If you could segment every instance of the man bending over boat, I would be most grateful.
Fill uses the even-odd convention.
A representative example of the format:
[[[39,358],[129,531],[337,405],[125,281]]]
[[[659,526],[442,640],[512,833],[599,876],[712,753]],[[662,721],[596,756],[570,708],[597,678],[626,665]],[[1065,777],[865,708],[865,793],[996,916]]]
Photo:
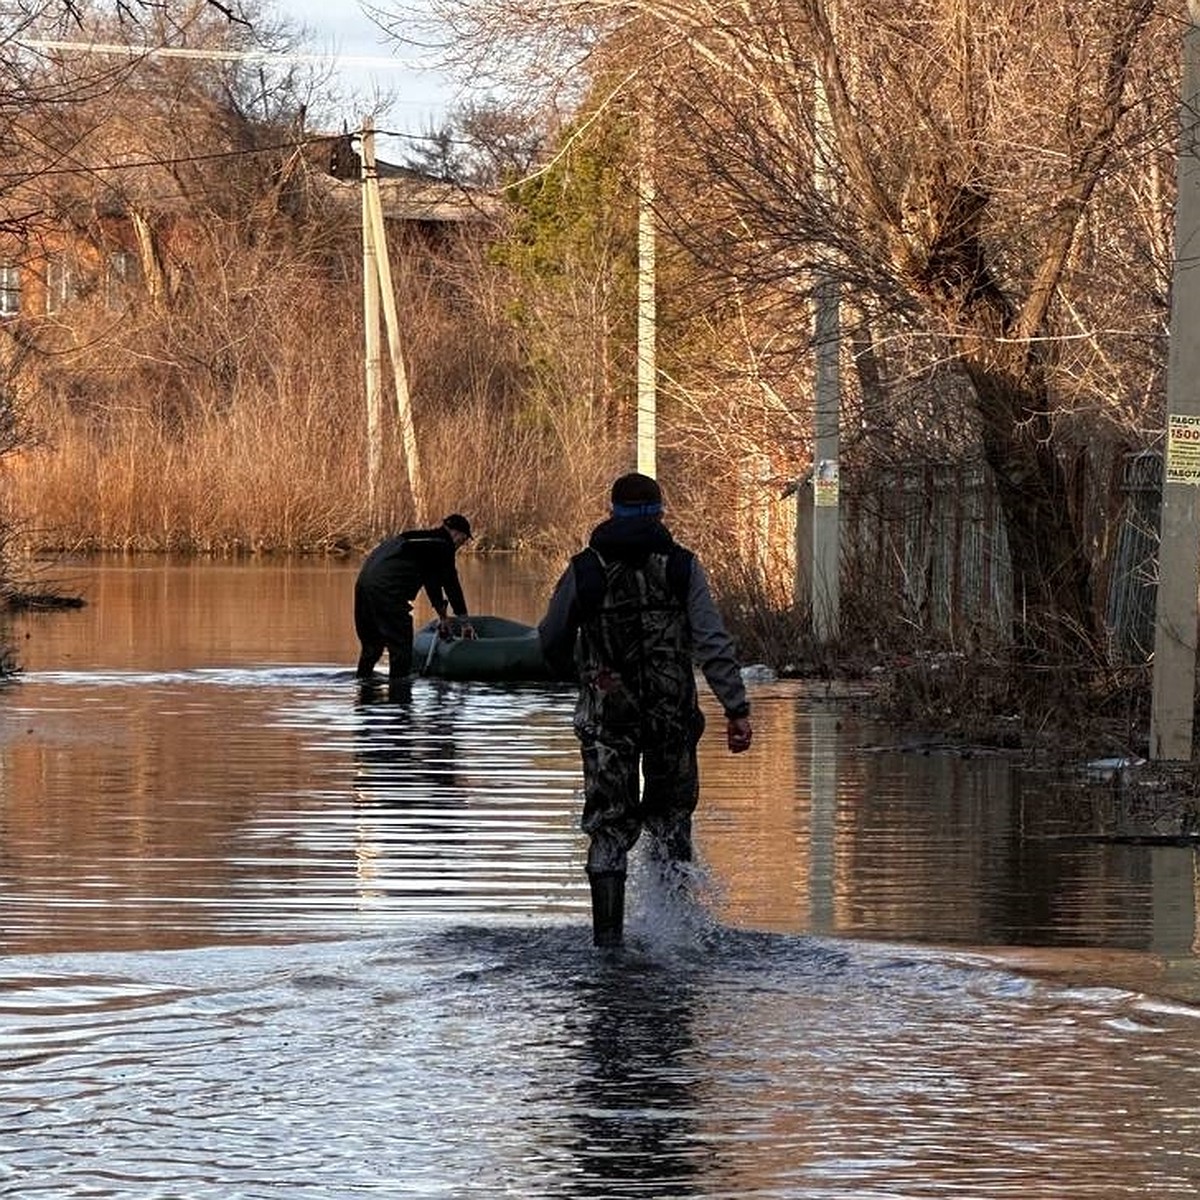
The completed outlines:
[[[474,636],[456,565],[455,552],[471,538],[471,528],[466,516],[452,512],[437,528],[408,530],[383,541],[366,556],[356,580],[354,599],[354,625],[362,648],[356,672],[359,679],[370,679],[385,649],[388,653],[389,685],[401,684],[411,673],[413,637],[412,604],[422,587],[439,618],[439,636],[450,635],[450,610],[463,624],[463,636]]]

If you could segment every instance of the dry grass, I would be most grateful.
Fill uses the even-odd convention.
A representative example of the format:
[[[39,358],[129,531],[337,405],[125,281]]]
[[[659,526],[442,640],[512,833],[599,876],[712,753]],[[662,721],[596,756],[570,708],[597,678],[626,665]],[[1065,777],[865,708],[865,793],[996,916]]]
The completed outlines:
[[[279,395],[206,415],[175,432],[137,411],[109,421],[102,437],[84,420],[59,414],[52,439],[9,460],[5,476],[12,500],[25,514],[25,541],[41,549],[214,553],[327,552],[362,547],[388,529],[434,521],[452,510],[467,512],[479,529],[481,548],[556,551],[575,540],[596,514],[597,497],[605,495],[615,455],[599,443],[589,453],[567,452],[555,434],[479,399],[418,414],[418,438],[427,495],[426,512],[414,512],[407,498],[404,469],[391,436],[384,450],[384,483],[375,512],[368,503],[365,439],[357,412],[340,410],[337,403]]]

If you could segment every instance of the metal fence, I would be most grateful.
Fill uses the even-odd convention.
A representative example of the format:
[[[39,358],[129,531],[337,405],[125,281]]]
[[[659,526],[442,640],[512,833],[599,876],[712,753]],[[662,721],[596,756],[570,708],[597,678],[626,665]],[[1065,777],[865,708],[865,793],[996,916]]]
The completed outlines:
[[[874,602],[920,632],[945,637],[952,641],[1007,638],[1011,627],[1011,567],[1003,521],[990,475],[982,465],[930,463],[899,465],[849,477],[843,493],[842,564],[845,592],[861,587]]]
[[[1114,657],[1125,663],[1141,663],[1147,661],[1153,651],[1162,481],[1162,457],[1156,450],[1129,455],[1124,466],[1122,486],[1124,503],[1112,561],[1105,619],[1110,632]]]
[[[982,464],[928,463],[896,465],[866,473],[848,473],[842,493],[842,559],[843,595],[859,587],[876,608],[891,613],[923,635],[945,638],[953,644],[1009,641],[1013,615],[1011,564],[1002,513],[989,470]],[[1110,561],[1095,564],[1097,580],[1106,581],[1105,616],[1113,658],[1125,662],[1145,662],[1152,650],[1161,486],[1161,458],[1155,451],[1129,455],[1123,467],[1123,504]]]

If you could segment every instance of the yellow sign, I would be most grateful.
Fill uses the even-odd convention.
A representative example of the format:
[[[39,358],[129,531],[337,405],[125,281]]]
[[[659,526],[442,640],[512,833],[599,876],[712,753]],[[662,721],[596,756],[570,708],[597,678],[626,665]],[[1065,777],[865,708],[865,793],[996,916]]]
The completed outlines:
[[[1165,481],[1170,482],[1200,485],[1200,415],[1171,414],[1168,420],[1167,447]]]

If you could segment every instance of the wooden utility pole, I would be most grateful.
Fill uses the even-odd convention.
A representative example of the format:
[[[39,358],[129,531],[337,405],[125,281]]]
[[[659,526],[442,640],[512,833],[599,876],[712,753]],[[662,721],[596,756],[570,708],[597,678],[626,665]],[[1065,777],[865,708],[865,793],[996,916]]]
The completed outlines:
[[[362,176],[364,219],[363,233],[365,246],[369,235],[373,247],[377,286],[387,332],[389,353],[392,362],[399,431],[414,520],[422,520],[425,511],[424,489],[412,413],[411,402],[401,345],[397,312],[380,197],[377,165],[375,156],[373,120],[364,118],[362,144]],[[374,321],[377,338],[378,318],[377,312]]]
[[[1184,761],[1192,759],[1196,668],[1200,535],[1200,320],[1200,0],[1189,0],[1189,24],[1183,36],[1183,78],[1177,170],[1178,193],[1175,220],[1175,243],[1167,391],[1167,435],[1163,478],[1150,740],[1150,756],[1155,759]]]
[[[656,256],[653,210],[655,198],[654,157],[654,120],[646,100],[641,111],[638,195],[638,308],[637,351],[637,471],[652,477],[656,476]]]
[[[363,307],[368,493],[368,510],[372,523],[376,520],[382,445],[381,355],[379,277],[376,262],[377,252],[372,231],[368,198],[367,175],[367,133],[364,129],[364,146],[361,162],[362,187],[361,192],[363,269]]]

